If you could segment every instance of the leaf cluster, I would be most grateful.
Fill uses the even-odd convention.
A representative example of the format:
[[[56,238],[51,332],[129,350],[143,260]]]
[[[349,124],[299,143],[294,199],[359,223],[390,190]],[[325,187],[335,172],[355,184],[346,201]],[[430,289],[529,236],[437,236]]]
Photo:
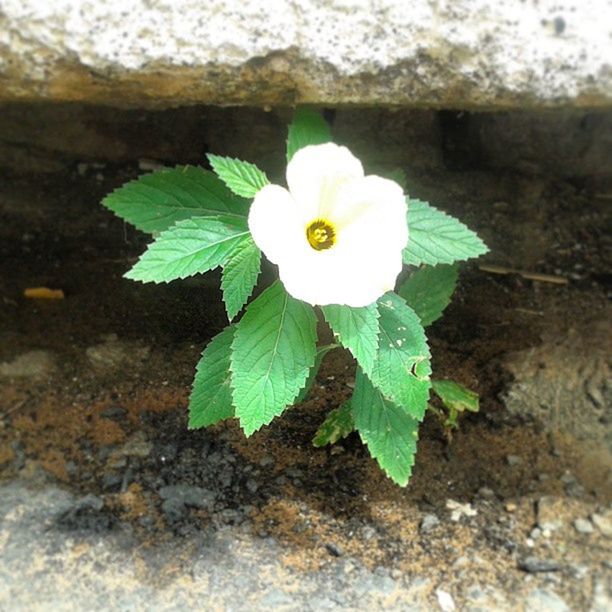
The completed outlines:
[[[109,194],[103,202],[106,207],[141,230],[153,235],[154,240],[126,277],[141,282],[165,283],[222,267],[221,289],[230,324],[210,341],[197,365],[189,407],[189,428],[210,426],[224,419],[237,418],[246,435],[252,434],[292,405],[305,400],[326,354],[338,346],[349,350],[357,364],[354,393],[349,401],[330,412],[314,438],[315,447],[333,443],[355,430],[385,473],[401,486],[408,482],[416,453],[419,424],[425,416],[432,387],[452,413],[474,408],[470,391],[459,392],[450,381],[431,381],[431,356],[424,328],[438,319],[450,301],[459,274],[455,263],[485,253],[487,248],[474,232],[452,217],[422,201],[406,197],[406,212],[410,238],[402,257],[412,272],[396,292],[388,292],[375,303],[362,308],[334,305],[321,307],[322,315],[336,337],[338,344],[317,347],[317,316],[313,307],[291,297],[278,280],[248,304],[260,276],[261,255],[248,230],[249,200],[269,183],[267,175],[253,164],[227,157],[208,155],[212,172],[201,167],[181,166],[147,174]],[[298,108],[288,131],[287,160],[304,146],[331,141],[329,126],[316,111]]]

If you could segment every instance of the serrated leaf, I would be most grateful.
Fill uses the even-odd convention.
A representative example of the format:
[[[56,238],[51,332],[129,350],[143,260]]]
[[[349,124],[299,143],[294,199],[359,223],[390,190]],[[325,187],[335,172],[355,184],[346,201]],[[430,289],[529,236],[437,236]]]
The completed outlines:
[[[295,111],[293,119],[288,129],[287,150],[287,161],[290,161],[296,151],[306,146],[326,143],[332,140],[331,134],[329,126],[323,117],[314,110],[306,108],[299,108]]]
[[[377,357],[370,377],[375,386],[389,399],[405,410],[413,417],[420,421],[425,414],[431,384],[430,379],[431,370],[429,349],[423,327],[417,315],[405,302],[402,298],[392,292],[388,292],[378,300],[380,330]]]
[[[244,315],[238,324],[233,344],[231,361],[233,398],[237,416],[244,431],[247,436],[280,415],[287,406],[291,405],[304,385],[310,369],[315,361],[316,351],[316,316],[310,306],[289,296],[278,280],[248,306]]]
[[[475,412],[479,412],[479,395],[456,382],[449,380],[434,380],[432,383],[432,389],[441,400],[447,409],[459,412],[468,411]]]
[[[439,318],[449,303],[455,288],[458,276],[458,270],[455,265],[427,266],[413,272],[407,280],[398,288],[398,293],[416,313],[425,327],[429,325]]]
[[[217,175],[233,193],[246,198],[253,198],[260,189],[270,183],[265,173],[254,164],[232,158],[208,154],[207,157],[214,171]]]
[[[166,282],[209,271],[225,263],[229,255],[242,238],[249,235],[246,220],[233,217],[218,216],[214,217],[196,217],[177,222],[174,226],[162,232],[148,248],[131,270],[124,274],[126,278],[143,282]]]
[[[488,249],[482,240],[462,223],[456,219],[422,201],[407,199],[407,220],[409,232],[409,238],[407,246],[403,252],[403,263],[414,265],[426,264],[433,265],[444,263],[448,264],[458,261],[466,260],[487,253]]]
[[[354,420],[350,401],[347,401],[338,408],[329,412],[326,418],[317,431],[313,440],[314,447],[322,447],[329,444],[334,444],[339,440],[348,436],[355,428]]]
[[[179,166],[146,174],[120,187],[104,198],[102,204],[126,221],[146,232],[157,233],[170,227],[179,221],[196,216],[235,215],[243,217],[248,214],[248,203],[228,190],[221,180],[211,172],[195,166]]]
[[[386,399],[372,384],[365,374],[358,368],[356,376],[355,388],[351,403],[355,426],[362,440],[367,446],[370,453],[387,475],[400,486],[405,486],[410,478],[417,448],[419,422],[403,408]]]
[[[205,349],[197,366],[189,403],[189,429],[205,427],[234,416],[230,383],[231,379],[230,367],[231,345],[234,337],[235,327],[229,326],[220,333],[214,337]]]
[[[223,299],[230,322],[238,313],[251,295],[256,284],[261,268],[261,252],[249,235],[242,238],[240,242],[233,251],[223,267],[221,286],[223,293]]]
[[[293,403],[297,404],[303,402],[307,397],[315,381],[322,362],[326,354],[338,346],[334,344],[327,345],[317,348],[316,357],[313,365],[310,370],[308,377],[303,387]]]
[[[371,372],[376,356],[378,345],[379,328],[378,324],[379,314],[377,303],[364,307],[356,308],[340,305],[330,305],[321,307],[325,318],[332,330],[338,337],[342,345],[347,348],[366,372]]]

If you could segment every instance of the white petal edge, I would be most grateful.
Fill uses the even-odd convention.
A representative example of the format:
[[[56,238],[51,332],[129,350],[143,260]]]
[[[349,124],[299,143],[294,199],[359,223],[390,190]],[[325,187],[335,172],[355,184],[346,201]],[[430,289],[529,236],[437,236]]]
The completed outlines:
[[[304,251],[306,243],[303,222],[295,201],[287,190],[277,185],[267,185],[257,193],[250,208],[248,219],[249,229],[255,243],[272,263],[279,264],[285,259],[290,259],[300,245]]]
[[[357,180],[351,181],[343,186],[338,195],[331,219],[338,229],[338,241],[335,248],[342,250],[361,251],[365,249],[374,254],[379,250],[400,251],[406,246],[408,239],[408,232],[405,197],[402,188],[395,182],[375,175],[371,175]]]
[[[348,181],[363,178],[364,173],[361,162],[350,152],[348,148],[331,143],[307,146],[297,151],[287,166],[286,177],[290,193],[298,203],[303,212],[306,223],[318,217],[327,218],[329,211],[333,207],[336,195],[341,186]]]
[[[311,304],[321,306],[331,304],[337,304],[358,307],[366,306],[374,302],[386,292],[394,288],[396,279],[402,268],[402,253],[380,252],[374,259],[343,257],[336,254],[325,257],[313,251],[314,256],[309,254],[305,257],[287,259],[279,265],[279,276],[289,294],[296,298]]]

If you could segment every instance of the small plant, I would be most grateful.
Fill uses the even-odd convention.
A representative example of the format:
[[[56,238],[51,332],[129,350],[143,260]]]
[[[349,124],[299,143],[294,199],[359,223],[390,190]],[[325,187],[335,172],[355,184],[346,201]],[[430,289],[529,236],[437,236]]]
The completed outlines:
[[[199,428],[236,417],[247,437],[306,397],[326,353],[340,346],[348,349],[357,362],[354,393],[351,400],[331,411],[313,439],[315,447],[332,443],[356,430],[384,472],[399,485],[407,485],[414,462],[419,424],[426,415],[431,386],[450,410],[449,423],[456,426],[456,413],[465,407],[457,397],[456,383],[431,380],[431,357],[424,328],[440,317],[454,290],[458,274],[455,262],[479,256],[488,250],[478,236],[461,223],[425,202],[405,196],[400,172],[394,179],[365,175],[360,161],[346,148],[333,144],[328,124],[314,110],[298,109],[287,133],[287,188],[271,184],[264,172],[251,163],[213,155],[207,156],[214,172],[191,166],[163,169],[126,184],[105,198],[104,206],[155,239],[125,277],[138,281],[164,283],[222,267],[221,289],[230,324],[208,343],[197,366],[189,407],[189,428]],[[259,277],[262,253],[279,268],[280,278],[247,305]],[[317,318],[316,306],[339,343],[317,347]],[[393,291],[404,263],[413,270],[405,282]]]

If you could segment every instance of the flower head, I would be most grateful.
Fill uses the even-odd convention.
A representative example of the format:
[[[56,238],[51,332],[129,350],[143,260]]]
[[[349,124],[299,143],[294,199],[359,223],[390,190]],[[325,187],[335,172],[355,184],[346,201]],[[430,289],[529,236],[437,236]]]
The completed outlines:
[[[268,185],[258,192],[251,207],[248,222],[253,239],[269,260],[278,265],[280,278],[289,294],[296,298],[314,305],[341,304],[356,307],[369,305],[394,286],[402,265],[402,251],[408,240],[405,201],[402,188],[396,182],[373,175],[365,177],[361,162],[345,147],[330,143],[304,147],[295,153],[287,167],[287,189],[277,185]]]

